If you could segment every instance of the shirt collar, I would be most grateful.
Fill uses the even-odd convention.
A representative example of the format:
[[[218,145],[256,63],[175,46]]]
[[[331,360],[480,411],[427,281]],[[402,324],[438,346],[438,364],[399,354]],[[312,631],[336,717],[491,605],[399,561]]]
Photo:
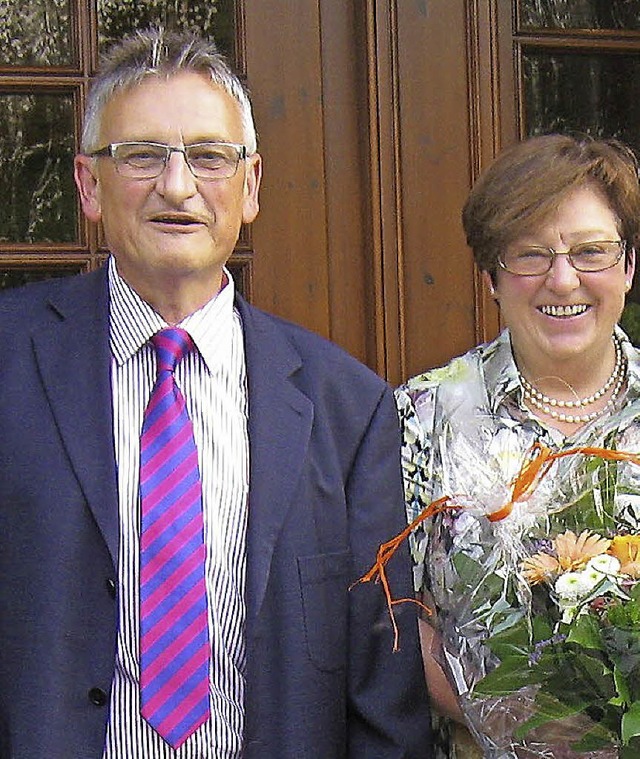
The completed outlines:
[[[111,255],[108,264],[108,274],[110,305],[110,349],[117,364],[122,365],[142,349],[156,332],[169,326],[161,316],[128,285],[118,272],[115,260]],[[216,367],[224,363],[230,350],[233,330],[235,286],[229,271],[224,268],[226,283],[214,297],[198,310],[177,324],[189,333],[209,370],[212,374]]]
[[[509,332],[506,328],[488,347],[483,362],[483,374],[490,408],[494,413],[506,399],[521,388],[517,369],[512,352]]]

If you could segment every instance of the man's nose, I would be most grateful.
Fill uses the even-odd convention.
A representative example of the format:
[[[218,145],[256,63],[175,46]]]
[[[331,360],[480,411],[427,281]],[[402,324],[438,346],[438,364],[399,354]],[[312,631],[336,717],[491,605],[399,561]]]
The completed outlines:
[[[196,180],[187,162],[186,156],[183,152],[176,150],[171,153],[162,172],[157,179],[156,186],[156,190],[164,197],[174,202],[182,200],[193,195],[197,192],[197,185]]]

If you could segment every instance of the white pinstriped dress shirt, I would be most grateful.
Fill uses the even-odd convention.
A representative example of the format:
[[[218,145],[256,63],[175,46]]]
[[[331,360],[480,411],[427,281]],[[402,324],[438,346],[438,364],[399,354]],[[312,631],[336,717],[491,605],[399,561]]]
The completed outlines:
[[[238,759],[241,753],[244,720],[245,616],[246,533],[249,456],[247,421],[248,403],[242,325],[234,306],[234,286],[229,274],[228,283],[213,300],[179,324],[188,331],[198,348],[178,365],[175,375],[192,419],[202,481],[206,554],[206,571],[212,662],[210,677],[211,718],[176,751],[166,744],[139,715],[139,524],[139,444],[143,415],[155,378],[155,355],[147,340],[168,324],[119,277],[113,258],[109,262],[111,368],[115,448],[119,497],[118,628],[115,675],[112,690],[104,759]]]

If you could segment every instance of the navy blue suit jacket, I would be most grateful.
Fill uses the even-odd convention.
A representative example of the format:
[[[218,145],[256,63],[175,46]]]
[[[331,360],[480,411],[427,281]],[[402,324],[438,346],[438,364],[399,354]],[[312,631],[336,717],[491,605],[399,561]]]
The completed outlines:
[[[249,394],[250,478],[246,600],[247,609],[246,759],[414,758],[431,756],[426,696],[412,604],[397,608],[401,651],[392,653],[393,638],[381,588],[370,584],[347,588],[372,563],[377,545],[398,532],[404,524],[395,408],[388,385],[337,347],[300,328],[259,311],[237,299],[244,327]],[[37,284],[0,296],[0,751],[1,759],[101,759],[114,666],[117,608],[118,507],[113,435],[108,334],[108,297],[105,270],[89,275]],[[409,558],[405,550],[389,567],[395,596],[411,596]]]

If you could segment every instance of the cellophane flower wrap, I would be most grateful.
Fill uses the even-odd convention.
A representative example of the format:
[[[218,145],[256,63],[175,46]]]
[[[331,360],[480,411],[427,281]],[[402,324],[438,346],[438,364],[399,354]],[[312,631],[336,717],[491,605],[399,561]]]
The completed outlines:
[[[446,507],[430,520],[425,562],[438,619],[446,662],[460,694],[461,707],[486,757],[640,758],[640,466],[638,460],[615,460],[616,452],[640,453],[640,430],[630,410],[630,424],[621,432],[620,417],[616,421],[616,432],[603,429],[602,448],[604,455],[577,452],[549,461],[519,499],[512,498],[526,464],[515,433],[507,428],[497,434],[488,419],[476,418],[446,434],[443,446],[443,492],[450,494]]]

